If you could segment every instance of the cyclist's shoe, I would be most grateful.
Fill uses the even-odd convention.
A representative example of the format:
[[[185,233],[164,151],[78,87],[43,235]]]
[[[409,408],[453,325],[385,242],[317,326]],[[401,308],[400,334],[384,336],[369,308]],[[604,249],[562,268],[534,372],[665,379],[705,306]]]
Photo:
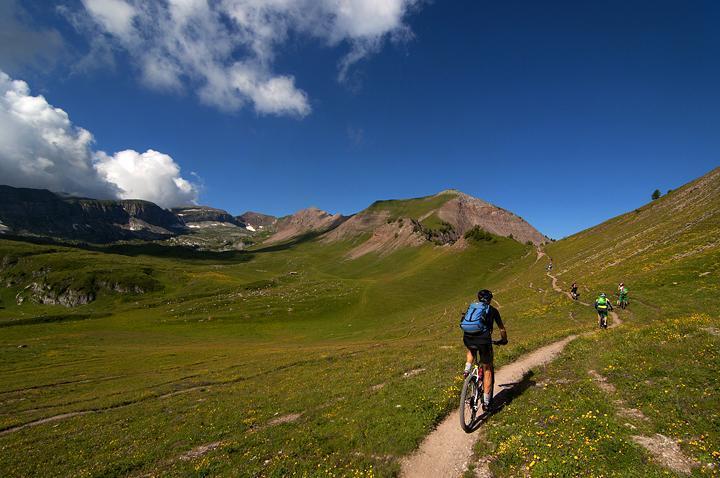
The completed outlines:
[[[483,398],[482,403],[482,408],[484,412],[488,412],[493,410],[494,406],[493,404],[493,400],[491,399],[488,401],[486,402]]]

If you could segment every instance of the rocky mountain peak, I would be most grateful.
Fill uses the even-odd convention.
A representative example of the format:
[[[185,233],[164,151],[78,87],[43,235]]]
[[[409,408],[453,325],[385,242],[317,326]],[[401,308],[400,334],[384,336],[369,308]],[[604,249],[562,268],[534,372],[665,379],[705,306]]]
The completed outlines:
[[[276,232],[265,241],[267,243],[276,243],[309,233],[314,233],[324,232],[334,228],[341,224],[346,218],[339,214],[331,214],[325,211],[315,207],[310,207],[296,212],[290,216],[286,216],[277,220],[276,227]]]

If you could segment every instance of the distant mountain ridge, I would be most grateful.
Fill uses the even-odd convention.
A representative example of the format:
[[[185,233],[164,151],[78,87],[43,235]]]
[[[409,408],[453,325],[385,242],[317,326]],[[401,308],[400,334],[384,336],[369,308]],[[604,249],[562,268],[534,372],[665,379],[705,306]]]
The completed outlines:
[[[317,236],[323,243],[367,237],[348,255],[353,258],[372,252],[386,253],[402,247],[427,244],[464,246],[464,234],[476,227],[499,236],[510,237],[522,243],[540,244],[547,241],[546,237],[521,218],[511,212],[456,190],[446,190],[431,196],[407,199],[376,201],[367,208],[351,216],[332,214],[314,207],[307,208],[281,218],[250,211],[236,217],[224,210],[202,205],[164,209],[149,201],[135,200],[100,200],[74,197],[45,190],[0,186],[0,234],[49,236],[55,238],[101,243],[135,239],[146,240],[163,240],[174,238],[171,243],[206,249],[242,249],[253,243],[276,244],[308,235]]]
[[[158,206],[152,202],[140,200],[99,200],[84,198],[69,197],[41,189],[19,188],[0,185],[0,222],[4,225],[2,232],[20,235],[34,235],[102,243],[132,239],[157,240],[173,236],[185,231],[185,225],[175,214]]]

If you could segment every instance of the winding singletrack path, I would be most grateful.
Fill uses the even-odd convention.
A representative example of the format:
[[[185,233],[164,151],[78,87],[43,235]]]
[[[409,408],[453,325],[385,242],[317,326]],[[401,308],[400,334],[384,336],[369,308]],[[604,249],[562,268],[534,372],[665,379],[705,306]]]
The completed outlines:
[[[549,272],[545,273],[552,281],[552,287],[554,291],[564,294],[572,300],[572,295],[568,292],[562,289],[557,285],[558,279],[553,275]],[[611,324],[607,328],[612,328],[622,324],[622,320],[621,320],[616,312],[610,311],[610,315],[613,319]],[[588,307],[592,307],[592,305],[588,303],[584,302],[578,300],[579,303]]]
[[[437,428],[427,436],[416,451],[401,461],[401,476],[408,478],[445,478],[456,478],[463,474],[473,456],[473,447],[479,436],[475,433],[466,433],[461,429],[459,421],[459,412],[455,410],[439,424]],[[506,389],[518,384],[531,369],[548,364],[562,352],[566,345],[577,338],[595,332],[588,332],[578,335],[571,335],[525,355],[496,371],[494,396],[496,397]],[[558,287],[558,279],[548,271],[547,275],[552,281],[553,290],[566,295],[572,300],[571,294]],[[611,310],[612,322],[609,327],[616,327],[622,323],[617,314]],[[536,262],[546,255],[539,247]],[[589,307],[589,303],[579,302]]]
[[[426,438],[416,452],[401,461],[401,476],[408,477],[451,477],[456,478],[464,472],[473,453],[473,446],[477,439],[477,433],[466,433],[460,428],[459,413],[456,409],[430,434]],[[495,396],[503,390],[519,383],[527,372],[533,368],[547,364],[557,357],[568,343],[577,338],[577,335],[571,335],[561,340],[540,348],[497,370],[495,377],[496,389],[500,390]]]

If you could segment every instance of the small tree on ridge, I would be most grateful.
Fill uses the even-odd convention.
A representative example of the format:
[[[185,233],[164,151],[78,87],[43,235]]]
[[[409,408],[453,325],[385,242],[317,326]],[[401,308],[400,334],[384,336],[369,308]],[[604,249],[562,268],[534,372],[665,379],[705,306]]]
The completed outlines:
[[[652,194],[651,196],[652,200],[656,200],[660,198],[661,196],[661,192],[657,188]]]

